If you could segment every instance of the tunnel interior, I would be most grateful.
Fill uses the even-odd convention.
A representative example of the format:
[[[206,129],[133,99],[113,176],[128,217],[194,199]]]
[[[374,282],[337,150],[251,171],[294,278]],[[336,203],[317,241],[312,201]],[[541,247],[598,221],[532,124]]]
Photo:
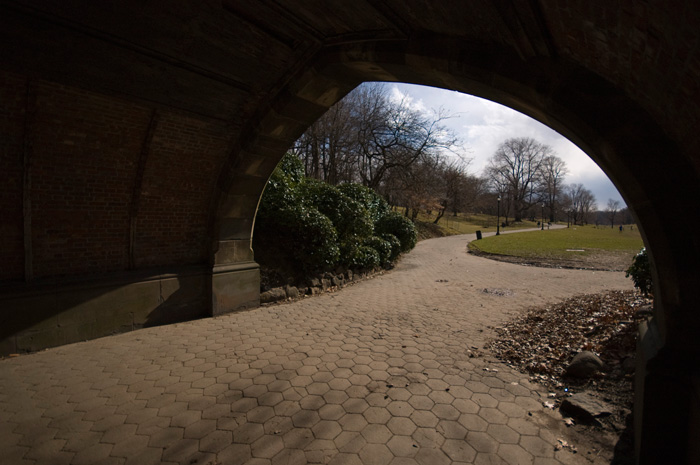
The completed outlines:
[[[678,444],[674,463],[692,463],[700,454],[691,434],[700,422],[698,371],[700,320],[696,296],[700,281],[700,219],[694,214],[700,194],[700,45],[698,12],[693,6],[652,1],[628,6],[601,2],[399,2],[343,4],[274,2],[202,4],[179,2],[164,9],[155,3],[26,1],[1,4],[0,95],[5,104],[0,119],[4,184],[0,196],[3,215],[0,354],[30,351],[156,324],[256,307],[259,301],[259,273],[251,247],[255,213],[263,187],[280,158],[297,137],[330,106],[364,81],[408,82],[454,90],[496,101],[541,121],[581,147],[609,176],[634,212],[655,267],[655,316],[642,330],[638,394],[640,461],[663,464],[665,444]]]

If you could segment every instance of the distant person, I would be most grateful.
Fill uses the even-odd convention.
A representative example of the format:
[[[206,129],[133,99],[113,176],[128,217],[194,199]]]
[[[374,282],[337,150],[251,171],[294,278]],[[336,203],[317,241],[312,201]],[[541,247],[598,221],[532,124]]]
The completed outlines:
[[[622,232],[623,231],[623,227],[621,224],[619,227],[619,231]]]

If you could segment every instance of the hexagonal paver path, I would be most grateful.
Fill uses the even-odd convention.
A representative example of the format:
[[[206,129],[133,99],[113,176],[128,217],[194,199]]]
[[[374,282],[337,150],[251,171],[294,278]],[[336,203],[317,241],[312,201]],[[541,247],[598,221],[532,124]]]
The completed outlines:
[[[464,253],[469,235],[422,241],[392,272],[319,297],[213,318],[138,331],[0,361],[0,464],[279,464],[518,464],[589,463],[581,455],[554,449],[561,432],[551,430],[557,415],[542,406],[542,392],[523,375],[476,352],[492,334],[491,329],[529,306],[555,301],[576,293],[632,288],[622,273],[532,268],[491,261]]]

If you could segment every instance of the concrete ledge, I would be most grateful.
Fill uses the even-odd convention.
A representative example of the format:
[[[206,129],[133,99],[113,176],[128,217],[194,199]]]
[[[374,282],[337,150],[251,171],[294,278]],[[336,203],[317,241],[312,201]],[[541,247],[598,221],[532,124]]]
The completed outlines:
[[[19,285],[4,289],[0,299],[0,355],[29,352],[146,327],[167,324],[204,317],[210,314],[210,272],[203,267],[188,267],[179,269],[140,271],[116,274],[94,278],[62,280],[58,279],[27,285]]]

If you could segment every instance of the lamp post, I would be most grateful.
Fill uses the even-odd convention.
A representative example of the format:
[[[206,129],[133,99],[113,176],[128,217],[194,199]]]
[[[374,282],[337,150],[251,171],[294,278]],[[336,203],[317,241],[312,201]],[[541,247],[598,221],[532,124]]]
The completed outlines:
[[[499,195],[497,199],[497,230],[496,235],[500,235],[500,208],[501,196]]]
[[[545,205],[543,201],[542,206],[542,217],[541,230],[544,230],[544,209]]]

